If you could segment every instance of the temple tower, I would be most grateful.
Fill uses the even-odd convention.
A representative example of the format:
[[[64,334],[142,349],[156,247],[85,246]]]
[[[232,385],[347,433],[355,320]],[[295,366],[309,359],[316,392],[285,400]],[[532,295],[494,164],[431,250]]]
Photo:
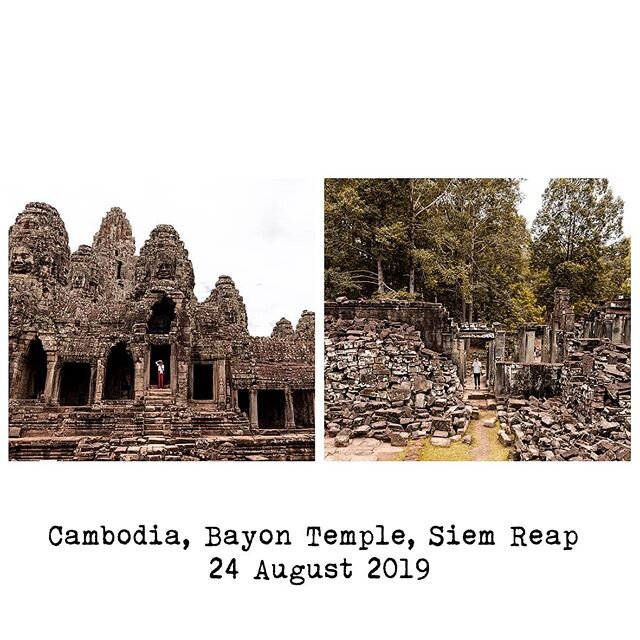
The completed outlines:
[[[101,291],[103,296],[110,301],[122,301],[130,295],[133,289],[135,273],[135,241],[133,237],[131,226],[124,212],[119,207],[114,207],[103,217],[99,231],[95,235],[93,241],[93,249],[99,266]]]

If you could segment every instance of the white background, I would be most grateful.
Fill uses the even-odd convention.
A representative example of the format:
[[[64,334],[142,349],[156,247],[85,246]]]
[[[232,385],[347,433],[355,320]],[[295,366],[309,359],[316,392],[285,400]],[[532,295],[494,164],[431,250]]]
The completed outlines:
[[[181,194],[222,178],[307,178],[317,185],[303,222],[315,228],[315,309],[321,309],[322,176],[618,176],[634,190],[620,193],[633,220],[639,195],[633,179],[638,145],[634,23],[626,2],[436,3],[322,2],[311,7],[299,2],[213,4],[150,2],[70,3],[20,2],[4,7],[0,29],[2,71],[0,182],[3,203],[25,200],[15,185],[57,185],[79,194],[132,192],[142,201],[154,184],[170,184],[179,206]],[[214,635],[291,638],[431,636],[628,638],[636,636],[638,464],[410,464],[374,463],[186,464],[9,463],[1,461],[4,635],[15,638],[209,637]],[[246,528],[287,527],[295,534],[314,523],[337,527],[357,527],[385,523],[424,539],[424,530],[433,524],[494,528],[500,545],[510,524],[579,529],[582,541],[574,551],[458,548],[428,551],[433,573],[425,582],[324,582],[297,587],[243,580],[208,581],[209,551],[201,547],[200,525]],[[51,523],[85,528],[105,523],[117,527],[154,523],[183,530],[194,546],[188,551],[52,549],[45,535]],[[289,552],[286,558],[314,560],[322,555]]]

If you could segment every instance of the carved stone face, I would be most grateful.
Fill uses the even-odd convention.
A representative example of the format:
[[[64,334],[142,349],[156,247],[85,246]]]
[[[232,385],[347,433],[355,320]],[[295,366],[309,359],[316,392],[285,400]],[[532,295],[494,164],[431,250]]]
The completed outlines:
[[[84,284],[84,274],[80,272],[76,272],[73,276],[71,284],[71,288],[74,289],[79,289],[83,288]]]
[[[158,264],[155,276],[160,279],[171,279],[174,275],[174,266],[172,262],[165,260],[161,260]]]
[[[30,250],[24,246],[18,246],[13,249],[10,264],[10,273],[23,274],[32,272],[34,265],[34,259]]]

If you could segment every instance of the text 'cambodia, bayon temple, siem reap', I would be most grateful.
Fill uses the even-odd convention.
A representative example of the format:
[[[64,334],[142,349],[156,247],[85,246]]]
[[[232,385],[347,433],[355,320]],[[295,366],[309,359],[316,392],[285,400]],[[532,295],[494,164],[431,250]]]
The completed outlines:
[[[71,254],[66,227],[56,208],[43,203],[29,203],[9,232],[9,358],[10,362],[9,459],[118,460],[305,460],[314,458],[314,313],[304,311],[295,329],[287,319],[279,320],[270,338],[249,335],[246,307],[230,276],[220,276],[207,299],[199,303],[194,294],[194,272],[188,253],[174,227],[163,223],[155,227],[137,255],[130,223],[122,209],[112,208],[103,219],[92,245],[82,245]]]

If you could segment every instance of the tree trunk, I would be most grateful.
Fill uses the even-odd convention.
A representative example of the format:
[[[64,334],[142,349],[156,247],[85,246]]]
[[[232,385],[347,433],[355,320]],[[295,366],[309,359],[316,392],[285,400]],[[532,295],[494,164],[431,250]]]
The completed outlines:
[[[410,180],[409,216],[410,223],[409,236],[409,293],[413,294],[415,291],[415,260],[414,256],[415,250],[415,237],[416,215],[414,199],[414,187],[413,180]]]
[[[378,292],[383,294],[384,290],[384,278],[383,271],[382,262],[381,258],[377,258],[377,270],[378,288]]]

